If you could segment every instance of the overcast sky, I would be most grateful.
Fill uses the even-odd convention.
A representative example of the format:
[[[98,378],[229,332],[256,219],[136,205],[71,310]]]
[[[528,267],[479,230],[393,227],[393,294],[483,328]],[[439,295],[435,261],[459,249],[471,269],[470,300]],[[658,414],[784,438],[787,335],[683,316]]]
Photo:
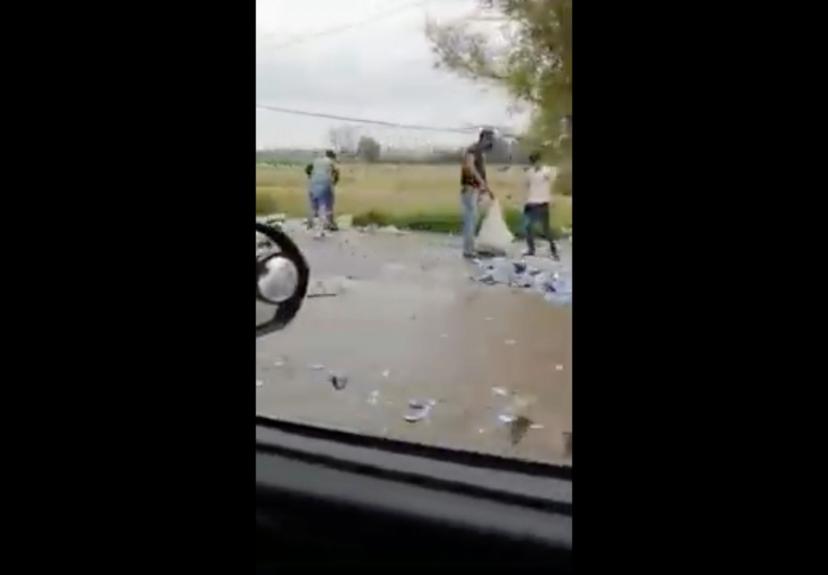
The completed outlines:
[[[433,68],[434,57],[424,31],[427,16],[444,23],[471,14],[477,7],[476,0],[435,0],[394,12],[396,8],[413,4],[413,0],[257,0],[256,91],[257,104],[396,122],[455,127],[486,124],[522,127],[526,116],[508,111],[512,101],[502,88],[464,80],[447,71]],[[256,110],[257,148],[280,147],[321,148],[329,145],[328,130],[344,122]],[[466,143],[467,136],[362,126],[360,133],[372,135],[386,145],[411,146],[426,144],[460,145]],[[372,18],[387,11],[394,14],[340,32],[301,40],[307,35]]]

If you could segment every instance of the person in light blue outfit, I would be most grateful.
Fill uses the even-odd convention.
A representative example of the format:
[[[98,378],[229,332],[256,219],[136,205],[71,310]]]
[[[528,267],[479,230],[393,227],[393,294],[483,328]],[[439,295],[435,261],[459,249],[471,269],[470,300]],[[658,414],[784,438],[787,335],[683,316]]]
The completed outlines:
[[[308,220],[308,227],[312,229],[315,218],[320,218],[326,228],[332,230],[336,229],[333,217],[334,193],[334,187],[339,178],[339,172],[336,162],[336,154],[331,150],[327,150],[323,156],[316,159],[306,167],[306,173],[309,177],[308,190],[310,213]]]
[[[478,216],[477,211],[477,205],[480,194],[486,194],[494,198],[492,193],[488,186],[486,178],[485,163],[483,152],[491,150],[494,144],[494,131],[486,127],[480,132],[478,142],[469,147],[465,151],[461,171],[461,202],[463,217],[463,255],[466,259],[475,257],[474,242]]]

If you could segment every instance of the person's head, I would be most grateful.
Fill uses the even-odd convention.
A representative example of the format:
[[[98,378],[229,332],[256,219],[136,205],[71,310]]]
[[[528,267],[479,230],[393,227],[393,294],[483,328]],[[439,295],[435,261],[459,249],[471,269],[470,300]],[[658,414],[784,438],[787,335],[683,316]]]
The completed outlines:
[[[325,156],[330,159],[335,160],[336,160],[336,155],[334,151],[329,149],[325,151]]]
[[[479,138],[479,144],[482,150],[492,150],[494,143],[494,131],[490,128],[485,128],[480,131]]]
[[[529,156],[529,161],[531,166],[537,166],[540,161],[541,158],[541,154],[537,151],[533,151]]]

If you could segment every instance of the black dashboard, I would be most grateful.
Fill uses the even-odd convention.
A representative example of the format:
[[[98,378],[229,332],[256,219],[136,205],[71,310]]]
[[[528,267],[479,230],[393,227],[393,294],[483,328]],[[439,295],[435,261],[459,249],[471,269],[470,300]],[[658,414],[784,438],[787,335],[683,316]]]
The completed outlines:
[[[450,561],[537,565],[556,572],[571,572],[572,494],[570,469],[536,463],[511,461],[480,454],[453,451],[283,422],[258,419],[256,443],[257,563],[262,569],[288,562],[371,562],[404,558],[409,562],[425,563]]]

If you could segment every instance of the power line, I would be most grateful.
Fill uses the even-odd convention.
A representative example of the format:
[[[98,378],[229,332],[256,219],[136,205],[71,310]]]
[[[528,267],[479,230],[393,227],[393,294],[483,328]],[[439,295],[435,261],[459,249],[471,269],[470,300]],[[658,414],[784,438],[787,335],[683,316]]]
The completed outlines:
[[[367,24],[396,14],[405,10],[423,5],[432,0],[419,0],[398,6],[392,9],[377,13],[372,16],[362,20],[338,26],[312,33],[295,37],[271,48],[276,49],[303,43],[309,40],[334,34]]]
[[[371,119],[350,117],[319,112],[315,112],[291,109],[273,106],[257,105],[258,108],[275,112],[297,115],[315,117],[360,123],[376,125],[395,128],[426,131],[459,133],[467,135],[477,132],[478,128],[458,128],[427,126],[416,124],[407,124]]]
[[[273,112],[304,116],[375,125],[392,128],[434,132],[455,133],[466,135],[477,134],[482,127],[492,128],[502,137],[520,140],[524,138],[509,127],[488,124],[468,125],[464,127],[441,127],[416,124],[407,124],[374,119],[360,118],[326,113],[292,109],[282,107],[256,104],[257,108]]]

